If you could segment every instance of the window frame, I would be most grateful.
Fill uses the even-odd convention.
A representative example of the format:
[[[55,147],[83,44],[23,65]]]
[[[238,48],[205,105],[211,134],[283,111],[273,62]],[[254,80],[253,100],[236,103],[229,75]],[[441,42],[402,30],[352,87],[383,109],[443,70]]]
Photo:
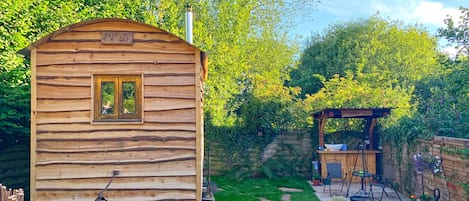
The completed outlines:
[[[93,95],[94,98],[93,103],[93,122],[105,122],[142,122],[143,120],[142,110],[143,102],[143,95],[142,84],[143,74],[94,74],[93,77],[93,88],[94,86]],[[105,103],[102,103],[102,82],[109,82],[114,83],[114,110],[112,114],[102,114],[102,105]],[[123,82],[135,82],[135,113],[129,114],[124,113],[123,94]]]

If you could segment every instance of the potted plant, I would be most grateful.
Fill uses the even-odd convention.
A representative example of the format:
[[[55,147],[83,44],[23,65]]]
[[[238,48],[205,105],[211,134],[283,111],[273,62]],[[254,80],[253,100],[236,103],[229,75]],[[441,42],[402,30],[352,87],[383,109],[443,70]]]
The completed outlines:
[[[319,173],[317,171],[313,171],[312,178],[313,186],[318,186],[320,185],[320,181],[321,177]]]
[[[430,201],[433,199],[427,194],[425,193],[421,195],[420,198],[421,201]]]

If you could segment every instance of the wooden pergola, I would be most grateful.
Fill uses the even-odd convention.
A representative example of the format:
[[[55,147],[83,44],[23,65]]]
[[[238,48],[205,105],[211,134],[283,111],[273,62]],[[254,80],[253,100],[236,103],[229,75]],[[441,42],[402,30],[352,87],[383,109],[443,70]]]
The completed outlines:
[[[373,132],[375,125],[376,127],[377,119],[378,118],[384,117],[390,114],[391,108],[327,108],[313,114],[313,117],[318,120],[319,140],[319,146],[324,147],[324,130],[326,122],[328,118],[362,118],[366,119],[368,125],[369,123],[368,132],[368,136],[370,140],[370,145],[373,145]],[[373,146],[370,146],[370,150],[373,150]]]

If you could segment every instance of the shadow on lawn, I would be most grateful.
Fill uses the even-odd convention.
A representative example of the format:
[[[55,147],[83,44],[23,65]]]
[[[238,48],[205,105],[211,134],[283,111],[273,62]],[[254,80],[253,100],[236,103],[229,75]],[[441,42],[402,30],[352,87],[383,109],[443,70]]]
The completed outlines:
[[[218,176],[216,177],[212,177],[212,181],[216,182],[218,190],[215,194],[216,200],[231,201],[237,201],[241,200],[246,201],[258,201],[262,199],[273,201],[282,201],[282,195],[285,199],[285,195],[291,195],[290,201],[319,201],[313,190],[308,183],[305,178],[297,177],[292,177],[272,179],[264,178],[252,178],[241,180],[237,180]]]

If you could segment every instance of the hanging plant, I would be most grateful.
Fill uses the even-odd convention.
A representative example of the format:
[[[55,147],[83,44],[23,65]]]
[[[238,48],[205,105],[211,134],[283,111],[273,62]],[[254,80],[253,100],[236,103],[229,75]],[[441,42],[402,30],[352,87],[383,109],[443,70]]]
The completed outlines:
[[[441,157],[432,155],[431,154],[427,155],[424,155],[420,153],[413,155],[414,160],[413,164],[414,168],[418,174],[422,174],[425,171],[429,170],[434,174],[438,174],[442,173],[441,162]]]

